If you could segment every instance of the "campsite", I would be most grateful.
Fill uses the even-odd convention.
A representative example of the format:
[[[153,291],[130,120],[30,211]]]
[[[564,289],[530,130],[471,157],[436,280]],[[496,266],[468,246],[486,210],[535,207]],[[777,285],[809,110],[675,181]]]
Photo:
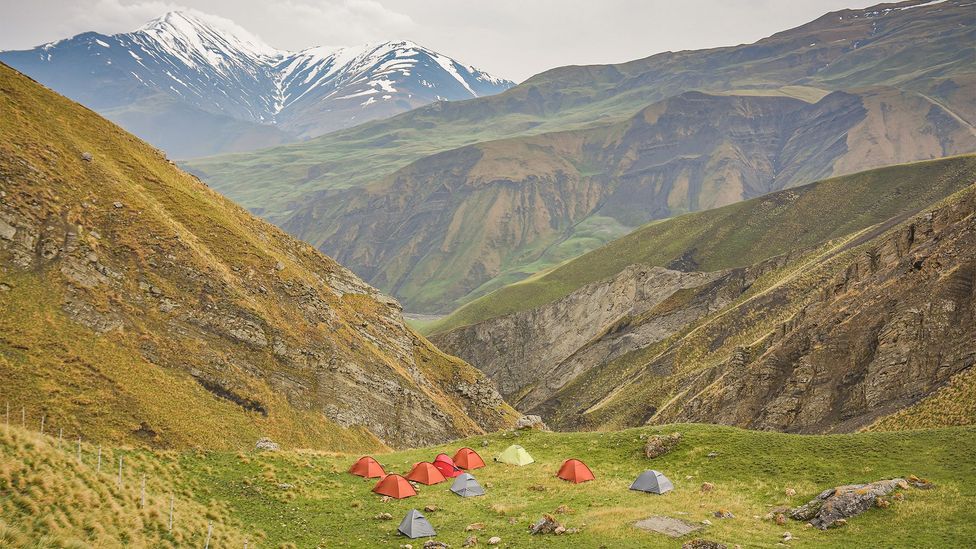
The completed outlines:
[[[951,503],[972,490],[965,485],[974,475],[959,476],[958,463],[973,462],[976,452],[976,429],[968,428],[897,433],[813,436],[755,432],[726,427],[684,424],[601,433],[506,432],[460,440],[453,444],[373,455],[389,473],[406,474],[414,464],[468,445],[483,457],[487,465],[472,472],[486,491],[486,496],[461,498],[450,491],[451,481],[416,488],[417,497],[386,500],[371,491],[377,479],[363,479],[347,472],[358,456],[300,451],[273,453],[201,453],[178,458],[188,484],[205,500],[226,500],[229,513],[264,531],[263,547],[294,539],[296,547],[332,546],[347,547],[422,547],[425,539],[411,540],[397,533],[400,522],[412,508],[424,514],[438,534],[434,539],[458,548],[473,534],[484,547],[491,536],[501,537],[500,547],[662,547],[677,547],[695,536],[752,546],[775,547],[789,531],[792,547],[855,546],[865,539],[930,546],[960,535],[974,534],[972,510]],[[931,478],[937,489],[905,491],[905,500],[887,509],[873,509],[851,520],[845,527],[816,532],[793,520],[781,526],[763,516],[776,506],[798,506],[828,487],[911,474]],[[636,522],[655,515],[674,517],[704,528],[679,540],[633,527]],[[674,481],[674,490],[662,496],[628,489],[644,469],[658,469]],[[649,460],[641,453],[646,436],[680,431],[684,435],[681,443],[666,456]],[[591,467],[596,479],[578,484],[556,478],[560,466],[569,457],[577,457]],[[576,534],[531,536],[527,528],[547,513],[568,528],[579,528]],[[537,461],[522,467],[493,462],[494,457],[514,443],[523,446]],[[715,518],[718,510],[728,510],[735,518]],[[708,481],[715,489],[703,494],[700,487]],[[796,490],[795,497],[785,496],[787,489]],[[387,512],[392,519],[376,518]],[[924,519],[925,528],[913,527]]]

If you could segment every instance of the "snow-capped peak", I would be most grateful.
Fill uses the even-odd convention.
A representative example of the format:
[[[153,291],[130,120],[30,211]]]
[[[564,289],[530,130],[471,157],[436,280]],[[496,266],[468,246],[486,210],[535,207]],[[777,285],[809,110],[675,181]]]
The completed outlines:
[[[261,39],[227,19],[193,10],[186,11],[172,11],[143,25],[133,33],[152,37],[161,42],[169,45],[176,51],[191,49],[198,52],[228,52],[245,55],[252,58],[272,58],[281,57],[284,53],[264,43]]]

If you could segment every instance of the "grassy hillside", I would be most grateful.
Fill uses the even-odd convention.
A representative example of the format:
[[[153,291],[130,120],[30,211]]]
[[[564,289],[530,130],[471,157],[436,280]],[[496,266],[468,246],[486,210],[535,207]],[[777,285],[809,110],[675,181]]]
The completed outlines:
[[[497,96],[469,101],[434,104],[384,121],[371,123],[302,143],[250,153],[193,160],[187,165],[216,188],[248,208],[279,224],[317,191],[362,185],[378,180],[413,161],[438,152],[488,140],[586,127],[625,119],[651,103],[690,90],[787,95],[813,101],[826,91],[872,86],[890,86],[919,91],[937,99],[973,123],[971,56],[957,45],[973,41],[970,10],[962,0],[953,0],[937,5],[906,9],[871,8],[833,12],[802,26],[772,36],[752,44],[693,51],[668,52],[618,65],[570,66],[548,70]]]
[[[688,214],[648,224],[606,245],[531,278],[504,287],[466,305],[444,318],[421,327],[426,333],[437,333],[518,311],[527,310],[567,295],[586,284],[613,276],[629,265],[641,263],[685,270],[711,271],[746,266],[777,255],[813,246],[893,218],[903,218],[976,181],[976,155],[967,155],[941,160],[900,165],[835,178],[710,210]]]
[[[459,441],[455,444],[376,455],[387,470],[405,471],[415,462],[464,445],[476,448],[490,464],[474,473],[487,490],[485,497],[462,499],[449,492],[446,484],[420,488],[418,497],[384,503],[370,491],[373,483],[344,472],[359,455],[298,451],[275,453],[175,453],[106,449],[106,455],[124,455],[130,466],[124,489],[115,489],[115,472],[93,473],[91,447],[84,447],[84,465],[79,466],[70,451],[55,449],[55,440],[0,426],[0,508],[0,540],[10,547],[32,547],[38,537],[55,546],[121,546],[113,540],[126,534],[130,544],[199,545],[209,520],[215,524],[214,546],[242,546],[245,537],[251,547],[378,546],[423,545],[395,534],[400,519],[410,508],[439,507],[426,515],[438,531],[436,539],[458,547],[473,533],[483,546],[491,535],[502,537],[501,547],[676,547],[681,541],[634,529],[633,522],[652,515],[666,515],[696,523],[712,521],[699,536],[733,545],[774,547],[786,530],[794,534],[793,547],[855,546],[912,547],[947,547],[976,535],[973,507],[976,502],[976,429],[961,428],[823,436],[804,436],[746,431],[723,427],[682,424],[665,427],[596,433],[501,433]],[[821,532],[791,521],[781,526],[762,518],[777,505],[797,506],[831,486],[913,474],[935,481],[935,490],[904,490],[904,499],[885,509],[874,509],[838,528]],[[626,490],[639,471],[650,468],[662,471],[674,481],[675,491],[663,497]],[[664,457],[648,461],[641,452],[645,435],[678,431],[685,436],[677,448]],[[557,536],[529,536],[526,528],[544,513],[553,513],[562,505],[569,511],[553,515],[569,528],[581,528],[580,533]],[[577,486],[554,477],[563,459],[577,457],[589,463],[597,479]],[[492,456],[514,442],[525,446],[537,463],[520,468],[491,463]],[[165,533],[169,493],[178,495],[174,534]],[[146,510],[138,509],[139,477],[147,472],[149,501]],[[733,512],[735,519],[717,519],[712,514],[721,508]],[[484,530],[466,533],[466,526],[482,522]],[[699,491],[704,481],[716,485],[710,493]],[[386,511],[393,520],[374,519]],[[103,515],[110,504],[114,514]]]
[[[168,447],[250,447],[260,435],[273,436],[286,446],[375,449],[388,444],[428,443],[506,426],[514,416],[479,372],[460,360],[445,355],[403,325],[398,304],[362,282],[342,266],[255,217],[175,167],[161,153],[83,107],[57,95],[0,64],[0,244],[0,372],[5,400],[87,439]]]

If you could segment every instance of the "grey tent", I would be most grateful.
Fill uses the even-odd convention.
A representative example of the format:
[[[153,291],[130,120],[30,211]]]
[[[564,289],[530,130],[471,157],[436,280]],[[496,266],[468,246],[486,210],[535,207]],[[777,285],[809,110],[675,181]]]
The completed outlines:
[[[454,493],[462,497],[472,497],[485,495],[485,491],[477,481],[474,476],[468,473],[461,473],[454,481],[450,489]]]
[[[673,490],[673,484],[666,476],[659,472],[654,470],[646,470],[634,481],[630,487],[631,490],[660,494]]]
[[[411,509],[400,523],[398,532],[410,538],[431,537],[437,534],[430,523],[420,512],[415,509]]]

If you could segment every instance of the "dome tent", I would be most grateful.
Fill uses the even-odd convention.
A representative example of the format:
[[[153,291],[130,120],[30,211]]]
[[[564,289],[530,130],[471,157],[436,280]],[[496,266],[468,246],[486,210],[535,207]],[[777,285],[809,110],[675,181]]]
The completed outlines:
[[[379,463],[373,458],[369,456],[363,456],[353,464],[349,471],[352,474],[366,478],[380,478],[386,475],[385,471]]]
[[[469,470],[480,468],[485,466],[485,463],[479,454],[470,448],[465,447],[458,450],[454,457],[454,461],[456,466],[462,469]]]
[[[375,493],[392,497],[396,499],[401,499],[418,495],[410,483],[402,476],[396,474],[392,474],[386,476],[375,485],[372,491]]]
[[[411,539],[423,537],[431,537],[436,535],[436,532],[428,520],[416,509],[411,509],[401,522],[398,528],[399,533],[406,536]]]
[[[427,462],[421,462],[414,465],[406,477],[408,480],[427,485],[437,484],[446,480],[442,473],[432,464]]]
[[[475,478],[474,476],[469,473],[462,473],[454,481],[450,489],[452,492],[462,497],[472,497],[485,495],[485,491]]]
[[[662,494],[674,489],[672,482],[666,476],[659,472],[654,470],[647,470],[640,474],[630,487],[630,489],[640,491],[658,494]]]
[[[575,483],[580,483],[596,479],[587,465],[578,459],[568,459],[561,466],[557,474],[558,478]]]
[[[494,458],[496,462],[505,463],[520,466],[522,466],[534,463],[534,460],[522,446],[518,445],[511,445]]]
[[[446,454],[442,453],[435,457],[433,464],[442,475],[447,478],[454,478],[461,474],[462,472],[455,464],[453,459]]]

